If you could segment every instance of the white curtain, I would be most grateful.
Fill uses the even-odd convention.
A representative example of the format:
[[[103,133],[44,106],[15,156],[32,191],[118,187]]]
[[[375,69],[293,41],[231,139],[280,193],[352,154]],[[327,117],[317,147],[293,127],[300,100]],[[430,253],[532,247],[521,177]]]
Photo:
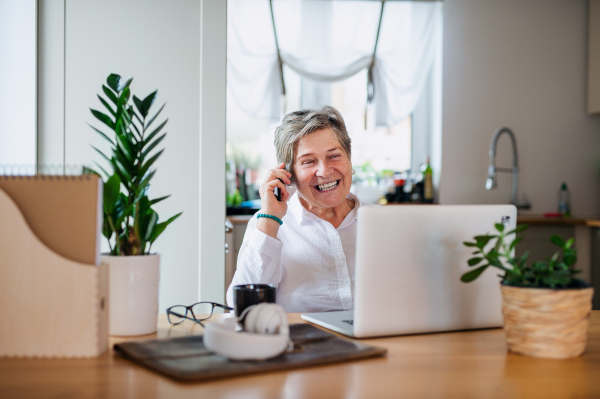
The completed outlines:
[[[442,21],[442,5],[438,2],[389,2],[385,4],[378,45],[374,60],[373,55],[382,3],[373,1],[273,1],[273,8],[276,28],[282,62],[303,77],[317,81],[332,82],[346,79],[373,64],[375,117],[377,126],[392,126],[412,112],[421,93],[435,55],[441,45],[438,39]],[[268,0],[230,0],[228,4],[228,92],[244,111],[251,116],[280,120],[282,86],[269,4]]]

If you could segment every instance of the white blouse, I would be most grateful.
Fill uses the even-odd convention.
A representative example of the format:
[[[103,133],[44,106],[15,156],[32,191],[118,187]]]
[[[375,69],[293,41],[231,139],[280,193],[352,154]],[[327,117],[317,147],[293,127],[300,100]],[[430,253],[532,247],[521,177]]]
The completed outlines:
[[[250,219],[238,257],[237,269],[227,293],[227,303],[233,308],[233,286],[241,284],[273,284],[277,286],[277,302],[288,312],[316,312],[353,309],[357,211],[362,204],[357,197],[350,193],[347,198],[355,201],[355,206],[336,230],[330,223],[307,211],[300,202],[298,193],[294,193],[288,202],[288,211],[282,220],[284,224],[279,228],[277,239],[267,235],[256,228],[257,216]]]

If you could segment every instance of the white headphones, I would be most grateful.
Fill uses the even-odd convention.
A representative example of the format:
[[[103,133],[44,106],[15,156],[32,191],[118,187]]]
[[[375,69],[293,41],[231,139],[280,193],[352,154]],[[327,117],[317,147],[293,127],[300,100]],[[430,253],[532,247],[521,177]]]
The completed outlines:
[[[220,322],[207,323],[205,329],[203,340],[205,347],[211,351],[231,359],[240,360],[261,360],[277,356],[288,348],[289,340],[289,328],[285,311],[280,305],[269,303],[262,303],[246,308],[237,319],[237,321],[244,319],[244,331],[236,331],[236,318],[227,318]]]

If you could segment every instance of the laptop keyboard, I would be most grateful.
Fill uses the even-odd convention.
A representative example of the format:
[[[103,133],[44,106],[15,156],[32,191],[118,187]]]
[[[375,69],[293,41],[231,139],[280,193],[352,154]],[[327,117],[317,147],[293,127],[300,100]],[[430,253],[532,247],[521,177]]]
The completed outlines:
[[[353,320],[343,320],[341,321],[350,325],[353,325]]]

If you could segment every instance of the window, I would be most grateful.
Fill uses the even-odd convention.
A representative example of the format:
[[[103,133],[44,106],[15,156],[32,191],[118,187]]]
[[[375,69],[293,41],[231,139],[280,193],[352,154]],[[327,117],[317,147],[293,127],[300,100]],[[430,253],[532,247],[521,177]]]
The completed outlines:
[[[228,84],[227,111],[228,205],[259,198],[256,191],[268,170],[277,164],[273,143],[273,133],[283,115],[294,110],[332,105],[343,114],[352,140],[352,161],[356,172],[353,189],[356,193],[364,187],[377,188],[367,202],[374,202],[385,193],[394,172],[416,171],[428,155],[435,159],[435,129],[439,127],[439,107],[434,106],[441,98],[441,83],[436,66],[441,62],[441,4],[432,3],[388,2],[381,13],[382,3],[369,1],[273,1],[274,30],[268,2],[251,4],[230,0],[228,12]],[[368,68],[374,69],[375,101],[367,105]],[[281,79],[277,57],[278,47],[283,61],[283,75],[286,95],[282,98]],[[379,44],[376,56],[372,58],[375,42]],[[376,35],[381,17],[380,39]],[[275,46],[275,30],[280,47]]]

